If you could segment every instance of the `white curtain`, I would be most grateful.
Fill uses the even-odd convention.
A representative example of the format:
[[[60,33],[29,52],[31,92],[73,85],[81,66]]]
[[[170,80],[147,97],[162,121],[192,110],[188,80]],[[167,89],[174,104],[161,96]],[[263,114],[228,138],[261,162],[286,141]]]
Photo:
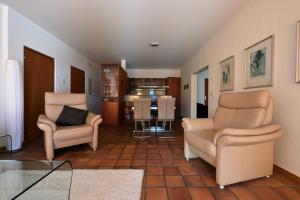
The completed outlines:
[[[5,101],[6,103],[5,94],[5,67],[3,66],[1,60],[0,62],[0,136],[5,135],[5,129],[6,131],[5,124]]]
[[[5,90],[5,68],[4,57],[6,57],[6,53],[5,42],[5,36],[4,38],[5,29],[4,8],[4,7],[1,3],[0,6],[0,136],[5,134],[5,94],[4,88]]]
[[[15,60],[7,60],[5,67],[5,98],[6,96],[5,103],[5,120],[6,130],[7,134],[11,135],[12,139],[12,150],[16,150],[21,148],[24,137],[23,118],[23,71],[19,62]]]

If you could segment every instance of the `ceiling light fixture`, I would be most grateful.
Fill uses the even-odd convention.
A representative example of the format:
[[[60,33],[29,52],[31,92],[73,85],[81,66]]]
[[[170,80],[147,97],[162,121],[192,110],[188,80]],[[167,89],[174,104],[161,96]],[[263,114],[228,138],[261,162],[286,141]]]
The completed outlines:
[[[149,47],[158,47],[159,45],[159,43],[157,42],[152,42],[148,44],[151,46]]]

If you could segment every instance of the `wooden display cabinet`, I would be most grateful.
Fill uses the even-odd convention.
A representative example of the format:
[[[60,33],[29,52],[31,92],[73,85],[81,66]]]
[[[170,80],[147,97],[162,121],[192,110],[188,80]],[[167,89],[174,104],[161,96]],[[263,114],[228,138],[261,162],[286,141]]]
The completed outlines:
[[[101,103],[100,107],[103,120],[103,124],[112,124],[116,125],[123,122],[124,116],[124,105],[125,107],[124,99],[124,95],[128,93],[128,80],[126,71],[118,64],[102,64],[101,69]]]
[[[175,77],[168,77],[166,80],[166,85],[169,86],[167,90],[167,95],[169,95],[176,98],[175,105],[176,109],[175,110],[175,116],[177,119],[181,117],[181,78]]]

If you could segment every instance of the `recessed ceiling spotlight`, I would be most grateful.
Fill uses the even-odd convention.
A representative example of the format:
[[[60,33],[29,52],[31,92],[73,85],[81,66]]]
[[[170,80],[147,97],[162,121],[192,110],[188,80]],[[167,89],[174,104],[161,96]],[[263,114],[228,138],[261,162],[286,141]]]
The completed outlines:
[[[158,47],[159,45],[159,43],[157,42],[152,42],[148,44],[151,46],[149,47]]]

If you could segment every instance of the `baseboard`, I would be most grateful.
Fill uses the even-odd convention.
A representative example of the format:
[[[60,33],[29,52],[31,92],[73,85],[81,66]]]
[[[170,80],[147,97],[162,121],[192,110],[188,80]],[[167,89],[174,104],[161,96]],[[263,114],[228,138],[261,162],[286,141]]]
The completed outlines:
[[[282,168],[277,165],[274,165],[274,170],[275,170],[282,173],[291,178],[300,182],[300,177],[299,177],[296,175]]]

